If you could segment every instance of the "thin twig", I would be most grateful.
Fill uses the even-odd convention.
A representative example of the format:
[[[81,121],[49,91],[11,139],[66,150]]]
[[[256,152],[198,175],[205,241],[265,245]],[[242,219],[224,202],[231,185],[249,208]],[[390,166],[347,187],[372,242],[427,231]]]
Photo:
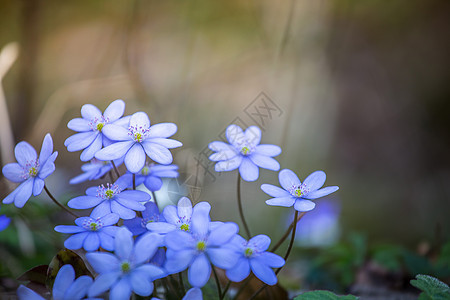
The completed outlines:
[[[136,175],[134,172],[132,176],[133,186],[133,190],[136,190]]]
[[[222,299],[225,298],[227,292],[231,284],[231,280],[228,280],[228,281],[222,293]]]
[[[44,188],[46,192],[53,202],[61,208],[76,218],[77,218],[81,217],[77,215],[61,204],[60,204],[50,192],[46,186],[45,184],[44,187]]]
[[[223,299],[223,296],[221,290],[220,282],[214,266],[212,266],[212,270],[214,275],[217,286],[219,298],[221,300]]]
[[[116,174],[117,178],[121,177],[120,176],[120,174],[113,160],[111,160],[111,163]]]
[[[302,212],[298,217],[297,220],[294,220],[285,233],[282,238],[278,241],[276,245],[273,246],[270,250],[270,252],[275,252],[282,244],[289,235],[291,231],[295,224],[299,222],[302,217],[306,214],[306,212]]]
[[[239,172],[238,171],[237,184],[237,198],[239,211],[242,222],[247,235],[247,237],[249,240],[251,236],[250,231],[245,219],[243,212],[242,204],[241,199],[241,191],[240,193],[241,187],[241,177]]]

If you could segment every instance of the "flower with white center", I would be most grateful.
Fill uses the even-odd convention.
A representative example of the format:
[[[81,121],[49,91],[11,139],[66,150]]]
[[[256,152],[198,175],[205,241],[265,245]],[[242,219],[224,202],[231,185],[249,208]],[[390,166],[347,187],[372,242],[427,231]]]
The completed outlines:
[[[146,155],[151,159],[158,163],[166,165],[172,163],[173,158],[169,149],[182,146],[181,142],[167,138],[176,133],[177,129],[176,125],[172,123],[161,123],[150,126],[150,121],[147,115],[143,112],[137,112],[131,116],[127,129],[123,127],[112,124],[104,125],[103,132],[107,137],[115,142],[96,153],[95,157],[103,161],[118,159],[124,156],[124,162],[127,170],[134,174],[140,172],[145,165]]]
[[[123,116],[125,108],[125,102],[119,99],[112,102],[106,109],[103,114],[101,112],[97,107],[91,104],[86,104],[82,106],[81,111],[82,118],[75,118],[68,122],[68,128],[78,132],[66,139],[64,144],[70,153],[84,149],[80,156],[81,161],[90,161],[100,149],[113,143],[103,134],[104,127],[109,124],[113,124],[116,126],[123,126],[127,124],[129,120],[129,117],[120,118]]]
[[[218,172],[227,171],[231,171],[239,168],[239,172],[243,180],[248,181],[254,181],[258,179],[259,175],[259,167],[275,171],[278,171],[280,167],[279,163],[273,158],[281,153],[281,148],[275,145],[264,144],[260,144],[261,138],[261,130],[256,126],[250,126],[244,132],[238,125],[232,124],[226,128],[226,136],[229,144],[219,141],[214,141],[209,144],[209,148],[217,153],[212,154],[209,159],[217,162],[214,169]]]
[[[132,233],[122,226],[118,231],[115,237],[115,247],[114,254],[97,252],[86,254],[87,260],[99,275],[89,289],[89,297],[97,296],[109,290],[110,298],[112,300],[130,299],[132,292],[142,296],[149,296],[153,291],[153,281],[165,276],[164,271],[155,265],[148,263],[149,259],[153,257],[159,246],[161,246],[161,238],[158,234],[152,233],[148,233],[142,236],[134,243]]]
[[[65,247],[72,250],[83,248],[88,252],[97,250],[101,247],[106,250],[110,251],[114,250],[114,237],[120,227],[114,226],[119,220],[119,215],[112,213],[99,218],[85,217],[76,218],[75,223],[78,226],[68,225],[61,225],[54,227],[56,232],[74,234],[63,243]]]
[[[311,200],[326,196],[338,190],[338,186],[333,186],[321,188],[324,184],[326,179],[326,174],[322,171],[318,171],[314,172],[307,177],[303,183],[302,183],[294,172],[288,169],[285,169],[279,172],[279,181],[282,188],[269,184],[264,184],[260,187],[264,192],[274,198],[266,201],[266,204],[273,206],[279,206],[290,207],[294,205],[295,209],[300,212],[306,212],[314,209],[315,205]]]
[[[19,208],[23,207],[33,193],[34,196],[40,195],[44,187],[44,179],[54,172],[55,168],[54,162],[59,152],[53,152],[53,142],[49,133],[44,138],[39,158],[34,148],[28,143],[23,141],[18,143],[15,148],[15,156],[18,163],[11,163],[4,166],[2,170],[4,176],[12,182],[22,183],[2,201],[7,204],[14,202],[15,206]]]

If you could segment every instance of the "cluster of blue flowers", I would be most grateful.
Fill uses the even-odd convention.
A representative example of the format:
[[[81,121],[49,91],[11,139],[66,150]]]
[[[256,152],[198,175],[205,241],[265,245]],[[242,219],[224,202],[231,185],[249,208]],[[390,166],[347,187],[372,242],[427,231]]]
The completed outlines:
[[[115,100],[103,112],[89,103],[81,108],[81,118],[75,118],[68,123],[68,128],[77,132],[65,140],[67,151],[81,151],[80,160],[88,162],[81,167],[84,173],[70,180],[72,184],[104,178],[107,173],[116,180],[88,188],[84,195],[73,198],[67,204],[71,209],[80,210],[92,209],[90,215],[76,218],[73,225],[59,225],[54,228],[58,232],[71,235],[64,242],[65,247],[73,250],[82,249],[86,251],[85,257],[97,274],[95,278],[88,276],[76,277],[72,265],[65,265],[60,269],[53,286],[52,299],[79,299],[101,297],[109,293],[109,299],[129,299],[133,293],[142,296],[160,296],[160,290],[156,290],[153,282],[160,280],[167,290],[164,278],[177,273],[183,274],[187,269],[187,276],[191,289],[186,292],[182,283],[183,299],[202,299],[201,288],[205,286],[216,268],[223,269],[226,277],[233,282],[241,282],[252,273],[266,285],[277,284],[277,274],[274,270],[283,267],[286,259],[267,251],[272,240],[265,235],[241,237],[237,223],[212,221],[210,217],[211,205],[207,202],[200,202],[194,205],[188,198],[182,197],[177,204],[159,208],[150,193],[160,190],[163,184],[162,178],[173,178],[178,176],[178,167],[172,164],[173,159],[170,149],[182,146],[181,142],[169,138],[177,132],[177,126],[172,123],[151,124],[146,113],[140,111],[124,118],[125,104],[122,100]],[[217,172],[238,170],[240,178],[246,181],[256,181],[259,176],[259,168],[278,171],[281,165],[273,158],[281,153],[281,148],[275,145],[261,144],[261,129],[252,125],[244,131],[237,125],[230,125],[226,131],[227,143],[220,141],[211,142],[208,147],[215,152],[209,158],[216,163],[215,168]],[[46,134],[39,157],[33,147],[25,142],[19,142],[15,148],[16,163],[8,164],[3,167],[4,177],[21,184],[4,199],[3,203],[14,203],[16,207],[23,207],[32,195],[37,196],[44,190],[52,197],[43,181],[54,172],[57,152],[53,152],[52,136]],[[315,208],[313,200],[336,191],[338,187],[321,188],[325,182],[325,172],[317,171],[308,176],[302,183],[294,172],[285,168],[278,174],[281,188],[270,184],[262,184],[261,189],[273,198],[266,201],[267,205],[292,207],[299,212],[307,212]],[[26,286],[20,286],[17,292],[20,299],[44,299]],[[124,164],[127,172],[120,176],[117,167]],[[135,190],[138,185],[144,185],[149,191]]]

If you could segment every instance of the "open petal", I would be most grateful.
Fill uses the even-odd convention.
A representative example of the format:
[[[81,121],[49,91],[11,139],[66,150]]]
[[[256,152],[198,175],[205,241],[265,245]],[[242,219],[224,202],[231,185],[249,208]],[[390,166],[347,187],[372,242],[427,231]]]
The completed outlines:
[[[285,190],[289,190],[290,189],[294,186],[299,186],[301,183],[297,175],[292,171],[288,169],[283,169],[279,174],[279,181],[281,185]]]
[[[294,205],[295,200],[296,199],[291,196],[286,196],[288,197],[279,197],[271,199],[265,201],[267,205],[276,206],[290,207],[293,205]]]
[[[15,156],[18,163],[22,166],[26,166],[27,163],[33,161],[37,159],[37,154],[34,148],[28,143],[24,141],[22,141],[17,144],[15,148]]]
[[[84,241],[88,234],[88,232],[83,232],[81,233],[75,234],[70,237],[64,242],[64,246],[69,249],[74,250],[76,250],[82,248],[83,244]]]
[[[135,269],[136,272],[140,273],[140,276],[143,276],[148,278],[153,281],[154,280],[162,278],[168,275],[161,268],[151,263],[149,264],[145,264],[140,266]]]
[[[190,200],[186,197],[182,197],[178,202],[177,207],[177,212],[180,219],[184,218],[185,219],[190,219],[192,215],[192,204]]]
[[[148,141],[161,145],[169,149],[180,147],[183,145],[182,143],[178,141],[173,139],[163,138],[150,138],[152,139],[148,139]]]
[[[206,284],[209,279],[211,272],[211,267],[210,263],[203,252],[195,258],[190,267],[188,271],[188,276],[189,282],[193,287],[197,287],[201,288],[202,287]]]
[[[91,252],[96,250],[99,249],[100,245],[100,241],[97,233],[91,232],[89,232],[85,240],[84,239],[83,247],[87,252]]]
[[[44,300],[46,299],[42,297],[38,294],[32,290],[28,288],[21,284],[17,290],[17,296],[19,300]]]
[[[175,225],[164,222],[152,222],[146,224],[146,228],[150,231],[155,232],[161,234],[165,234],[172,231],[177,229],[177,227]]]
[[[146,202],[150,200],[151,198],[151,196],[147,193],[143,191],[131,190],[127,190],[123,191],[115,197],[124,198],[130,200],[142,202]]]
[[[256,126],[251,126],[246,129],[244,134],[245,136],[245,138],[250,145],[254,147],[258,145],[260,143],[261,139],[261,133],[262,135],[260,128]]]
[[[316,190],[323,186],[325,182],[326,178],[326,174],[322,171],[315,171],[306,178],[303,183],[304,183],[311,192]]]
[[[315,208],[315,203],[309,200],[297,199],[295,202],[294,207],[297,211],[301,212],[305,212],[310,211]]]
[[[34,182],[33,178],[29,178],[29,179],[22,183],[16,188],[17,192],[15,195],[14,199],[14,203],[17,208],[22,208],[32,195],[33,183]]]
[[[208,256],[211,260],[212,263],[216,266],[223,269],[228,269],[234,266],[237,262],[240,256],[240,254],[236,253],[233,249],[222,247],[220,248],[208,248],[207,250]]]
[[[146,158],[144,150],[140,143],[135,143],[126,154],[124,162],[125,162],[126,169],[132,173],[136,173],[138,172],[144,167]]]
[[[52,161],[52,155],[41,167],[39,170],[38,175],[39,178],[44,179],[50,175],[55,171],[55,165]],[[53,155],[58,153],[56,152]]]
[[[259,170],[257,165],[252,162],[249,158],[243,158],[241,164],[239,168],[239,172],[243,180],[251,182],[257,180],[259,176]]]
[[[261,251],[265,251],[267,250],[269,246],[271,241],[269,237],[265,235],[261,234],[254,237],[249,240],[248,245],[255,248],[256,249],[261,252]]]
[[[211,142],[208,146],[210,150],[217,152],[226,151],[230,150],[235,151],[234,147],[233,147],[229,144],[225,143],[221,141],[213,141],[215,142]]]
[[[203,300],[202,292],[201,289],[197,288],[190,288],[182,299],[183,300]]]
[[[134,141],[125,141],[123,142],[117,142],[113,144],[102,149],[95,154],[95,157],[100,160],[105,161],[114,160],[123,157],[127,152],[135,143]]]
[[[14,190],[3,199],[2,203],[7,204],[13,203],[17,193],[19,192],[18,188],[17,188]]]
[[[230,222],[228,222],[219,226],[212,231],[209,236],[208,240],[208,244],[212,246],[219,246],[224,244],[228,242],[239,230],[238,226],[234,223]]]
[[[70,233],[70,234],[83,232],[86,231],[84,228],[78,226],[70,225],[59,225],[55,227],[54,230],[61,233]]]
[[[64,299],[64,296],[67,290],[73,282],[75,278],[75,272],[73,268],[70,264],[66,264],[60,268],[54,282],[53,289],[53,295],[54,299]]]
[[[90,131],[92,130],[90,126],[89,125],[89,121],[82,118],[74,118],[68,122],[67,127],[72,130],[75,131],[79,132]]]
[[[317,190],[313,191],[304,196],[304,198],[309,199],[315,199],[326,196],[338,190],[340,188],[336,186],[329,186],[331,187],[327,187]]]
[[[132,289],[137,295],[144,296],[148,296],[152,293],[153,289],[153,283],[149,281],[143,273],[134,271],[130,275],[129,281],[130,281]]]
[[[5,177],[10,181],[18,183],[24,181],[24,179],[22,176],[24,172],[24,169],[17,163],[8,163],[10,164],[6,164],[2,169],[2,172]]]
[[[100,246],[104,249],[108,251],[113,251],[114,249],[114,238],[110,235],[107,234],[103,232],[99,232],[98,234],[100,241]]]
[[[168,272],[173,273],[177,273],[182,271],[186,269],[191,263],[195,255],[196,251],[197,250],[189,249],[185,249],[187,250],[175,251],[167,250],[167,254],[168,256],[164,267]],[[170,254],[173,253],[173,255]]]
[[[172,163],[173,160],[172,155],[169,150],[165,147],[161,145],[154,143],[151,142],[151,140],[147,140],[149,141],[144,141],[142,144],[147,155],[153,160],[158,163],[163,164],[168,164]]]
[[[245,141],[245,136],[243,131],[240,126],[233,124],[227,127],[226,131],[226,135],[227,139],[234,147],[239,148],[241,144]]]
[[[288,192],[285,190],[276,186],[269,184],[262,184],[261,187],[262,190],[267,194],[273,197],[286,197],[290,196],[289,192]]]
[[[40,178],[36,177],[34,180],[33,187],[33,196],[36,196],[40,195],[44,187],[44,180],[43,180]]]
[[[111,213],[111,201],[107,200],[105,200],[97,206],[95,207],[91,213],[91,217],[93,218],[97,218],[102,217],[107,214]]]
[[[227,171],[231,171],[236,169],[241,165],[242,161],[243,160],[241,155],[237,155],[231,159],[223,161],[216,163],[215,167],[215,171],[218,172]]]
[[[67,205],[71,208],[76,209],[86,209],[91,208],[98,205],[105,200],[103,199],[98,197],[88,196],[80,196],[70,200]]]
[[[275,156],[279,155],[282,151],[280,147],[275,145],[267,144],[261,144],[263,145],[258,145],[257,144],[255,153],[256,152],[259,154],[272,157]]]
[[[95,106],[91,104],[86,104],[82,106],[81,110],[81,114],[83,118],[89,121],[90,121],[96,118],[99,119],[102,117],[102,114],[100,110]]]
[[[240,155],[234,149],[230,149],[230,150],[221,151],[210,155],[209,158],[212,161],[223,161],[231,159],[238,155]]]
[[[169,205],[165,207],[163,211],[163,215],[167,223],[169,223],[175,225],[178,223],[179,219],[177,209],[178,208],[173,205]]]
[[[124,127],[113,124],[107,124],[102,128],[102,133],[109,139],[115,141],[125,141],[132,140],[129,134],[129,131],[125,128]]]
[[[88,292],[89,297],[94,297],[99,295],[105,292],[110,289],[110,288],[118,279],[121,274],[120,270],[116,272],[109,272],[104,274],[100,274],[96,279],[89,289]],[[95,253],[90,253],[85,256],[89,259],[88,256],[95,255]]]
[[[118,259],[114,254],[108,253],[95,252],[93,253],[88,253],[87,252],[86,257],[89,263],[94,269],[97,272],[101,274],[104,273],[109,272],[113,272],[120,269],[120,263]]]
[[[67,289],[64,300],[65,299],[81,299],[86,295],[89,288],[93,282],[93,279],[89,276],[85,275],[80,277],[75,280],[75,282]],[[55,299],[56,300],[56,297],[54,297]]]
[[[248,157],[250,158],[250,159],[253,163],[262,168],[268,169],[273,171],[277,171],[280,169],[280,165],[276,160],[271,157],[270,157],[256,153],[254,153]]]
[[[118,215],[114,213],[110,213],[112,214],[108,214],[100,218],[100,220],[103,224],[103,226],[110,226],[118,222],[119,220],[119,215]]]
[[[137,216],[136,215],[135,211],[124,206],[119,203],[120,202],[115,201],[111,201],[111,212],[118,214],[122,219],[132,219]]]
[[[47,133],[44,138],[41,149],[39,157],[39,161],[41,165],[49,158],[53,151],[53,142],[50,134],[48,133]]]
[[[205,238],[209,230],[209,226],[210,220],[209,214],[204,211],[205,210],[200,210],[194,209],[191,220],[191,231],[195,234],[200,238]]]
[[[109,122],[113,122],[119,119],[124,113],[125,107],[125,103],[122,99],[118,99],[114,101],[105,109],[104,113],[104,117],[108,119]]]
[[[110,295],[109,300],[119,300],[130,299],[132,292],[131,288],[131,284],[128,277],[121,277],[123,278],[114,285],[113,285],[110,291]]]
[[[257,260],[251,259],[250,258],[250,262],[251,268],[256,277],[258,278],[265,283],[269,285],[273,285],[277,283],[277,278],[274,272],[271,268]]]
[[[230,269],[226,270],[226,274],[229,279],[234,282],[239,282],[243,280],[249,276],[250,272],[250,266],[249,261],[246,257],[241,257],[238,261],[235,266]]]
[[[177,129],[177,128],[176,124],[172,123],[161,123],[151,126],[149,132],[148,137],[155,138],[166,138],[171,136],[176,133]]]
[[[163,182],[161,178],[154,176],[147,176],[144,181],[144,185],[151,191],[156,191],[160,190],[163,184]]]
[[[115,253],[120,259],[125,260],[129,259],[131,253],[133,248],[133,241],[132,234],[129,230],[124,227],[123,227],[118,230],[116,235],[115,238]]]
[[[256,259],[270,267],[274,268],[278,268],[282,267],[285,263],[285,260],[281,257],[273,253],[267,252],[263,252],[265,253],[261,253]]]
[[[163,241],[163,237],[156,233],[146,233],[137,240],[133,252],[134,262],[138,265],[143,263],[151,258],[155,254],[158,247],[162,246]]]
[[[78,151],[84,149],[90,145],[99,134],[98,132],[90,131],[86,132],[78,133],[70,137],[71,141],[70,139],[70,143],[67,144],[67,149],[69,152],[73,152]],[[69,139],[68,137],[66,141],[68,141]]]
[[[135,112],[131,117],[130,122],[130,126],[132,126],[136,128],[142,127],[145,128],[149,128],[150,126],[150,120],[148,116],[145,112]]]
[[[92,143],[81,153],[80,158],[81,161],[88,161],[94,158],[96,152],[98,152],[102,147],[102,135],[98,134]]]
[[[190,247],[192,243],[192,236],[188,233],[184,231],[178,230],[170,232],[166,235],[165,240],[166,247],[176,251],[180,251],[186,249]]]

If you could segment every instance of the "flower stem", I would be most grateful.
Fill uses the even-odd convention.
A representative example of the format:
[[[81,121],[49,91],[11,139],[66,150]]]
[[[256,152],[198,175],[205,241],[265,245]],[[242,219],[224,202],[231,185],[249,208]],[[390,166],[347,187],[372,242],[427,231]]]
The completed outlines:
[[[286,253],[284,259],[285,261],[285,265],[292,249],[295,237],[297,225],[298,212],[297,210],[295,211],[294,222],[293,220],[294,224],[291,239]],[[249,299],[250,300],[254,299],[259,293],[267,287],[267,284],[264,284],[261,288],[256,291]],[[282,268],[282,266],[275,271],[275,275],[278,275],[279,271],[280,272]]]
[[[231,280],[228,280],[228,281],[222,293],[222,297],[221,299],[225,298],[227,292],[231,284]]]
[[[237,184],[237,198],[239,211],[242,222],[247,235],[247,237],[249,240],[251,236],[250,231],[245,219],[243,212],[242,204],[241,199],[241,177],[239,172],[238,171]]]
[[[112,164],[114,170],[117,177],[118,179],[120,176],[120,174],[113,160],[111,160],[111,164]]]
[[[134,172],[132,176],[133,186],[133,190],[136,190],[136,175]]]
[[[155,203],[159,210],[159,208],[158,202],[156,196],[156,191],[154,191],[152,192],[153,198],[153,199]]]
[[[45,184],[44,187],[44,188],[46,192],[53,202],[58,206],[76,218],[79,218],[79,216],[74,213],[70,210],[58,202],[55,198],[50,192],[46,186]]]
[[[219,298],[221,300],[223,299],[223,296],[221,290],[220,282],[214,266],[212,266],[212,268],[215,279],[217,286]]]
[[[295,224],[297,224],[300,219],[306,214],[306,212],[302,212],[298,217],[299,218],[294,219],[294,220],[285,233],[282,238],[278,241],[276,245],[273,246],[270,250],[270,252],[274,252],[279,248],[289,235]]]

